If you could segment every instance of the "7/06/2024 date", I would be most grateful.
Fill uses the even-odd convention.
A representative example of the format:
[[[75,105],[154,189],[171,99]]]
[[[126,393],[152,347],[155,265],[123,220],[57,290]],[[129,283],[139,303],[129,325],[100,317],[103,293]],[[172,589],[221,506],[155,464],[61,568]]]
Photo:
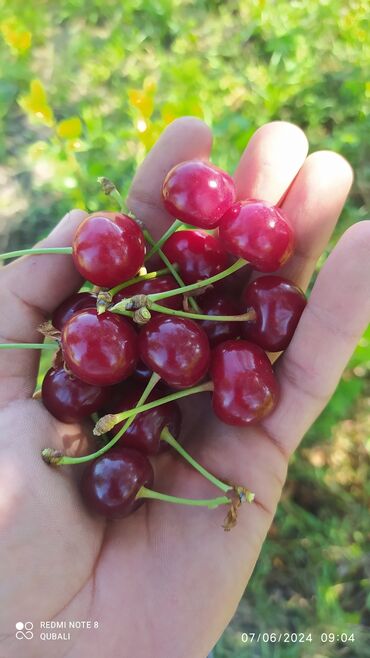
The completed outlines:
[[[261,632],[257,633],[251,632],[247,633],[243,632],[241,636],[242,643],[246,644],[259,643],[310,643],[315,639],[311,632],[306,633],[302,632]],[[319,635],[321,643],[339,643],[344,644],[356,641],[354,633],[347,633],[343,632],[339,633],[329,632],[323,632]]]

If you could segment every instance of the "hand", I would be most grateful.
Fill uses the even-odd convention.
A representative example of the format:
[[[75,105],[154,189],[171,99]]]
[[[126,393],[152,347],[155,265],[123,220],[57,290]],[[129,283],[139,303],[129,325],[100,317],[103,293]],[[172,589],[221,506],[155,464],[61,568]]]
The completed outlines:
[[[15,638],[16,621],[34,621],[35,639],[22,642],[22,656],[56,658],[65,657],[205,658],[232,616],[250,576],[274,514],[286,476],[289,457],[332,394],[346,364],[367,323],[370,312],[370,222],[362,222],[347,230],[322,269],[291,345],[277,365],[282,397],[274,413],[259,427],[248,430],[221,425],[210,413],[207,395],[187,405],[187,446],[196,458],[219,477],[243,483],[256,493],[256,503],[241,507],[237,527],[227,534],[221,530],[225,509],[209,510],[184,508],[162,503],[148,503],[129,518],[111,524],[88,515],[78,495],[78,467],[49,468],[40,459],[40,450],[48,444],[75,454],[88,449],[81,427],[63,425],[52,418],[32,396],[38,362],[36,353],[24,351],[1,352],[0,475],[0,549],[2,613],[0,655],[19,656],[20,644]],[[256,197],[276,203],[283,198],[283,209],[294,226],[297,238],[296,253],[282,273],[305,287],[330,236],[351,185],[352,170],[342,157],[326,151],[307,156],[307,142],[302,132],[291,124],[276,122],[261,127],[252,138],[235,172],[239,198]],[[36,329],[42,319],[81,284],[68,255],[26,257],[3,268],[0,273],[1,305],[0,327],[1,341],[39,341]],[[208,128],[197,119],[187,118],[171,123],[138,171],[127,204],[158,238],[170,221],[161,204],[160,187],[166,171],[177,162],[195,157],[208,158],[212,139]],[[214,488],[175,455],[165,454],[156,460],[156,489],[182,496],[207,497],[218,495]],[[40,620],[98,620],[99,630],[72,631],[71,642],[42,642],[38,637]],[[49,246],[69,246],[74,230],[85,214],[73,210],[42,244]]]

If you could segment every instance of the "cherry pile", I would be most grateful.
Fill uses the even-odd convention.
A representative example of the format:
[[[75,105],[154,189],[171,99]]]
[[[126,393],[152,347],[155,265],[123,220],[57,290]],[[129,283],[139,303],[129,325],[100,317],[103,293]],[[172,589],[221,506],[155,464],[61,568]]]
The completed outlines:
[[[111,518],[122,518],[136,509],[148,498],[213,507],[229,504],[228,529],[240,503],[254,497],[245,487],[223,483],[197,463],[178,442],[181,432],[181,412],[176,400],[203,391],[210,391],[213,411],[222,422],[239,427],[259,423],[274,410],[279,398],[279,387],[269,355],[287,349],[306,303],[305,295],[294,283],[274,274],[292,255],[294,247],[293,230],[280,208],[258,199],[237,200],[233,178],[209,162],[194,160],[178,164],[164,178],[162,193],[164,206],[175,220],[172,226],[156,244],[140,221],[122,212],[95,212],[84,219],[75,233],[71,250],[74,265],[86,282],[82,291],[72,295],[57,308],[43,332],[56,340],[58,349],[52,368],[46,373],[40,394],[44,405],[59,422],[72,423],[94,418],[97,448],[94,454],[72,458],[47,447],[42,454],[47,463],[56,465],[86,462],[81,488],[82,496],[92,512]],[[202,501],[182,499],[153,491],[153,470],[150,459],[165,449],[175,450],[228,496]],[[150,273],[146,266],[156,251],[163,262],[159,270]],[[111,183],[107,193],[117,189]]]

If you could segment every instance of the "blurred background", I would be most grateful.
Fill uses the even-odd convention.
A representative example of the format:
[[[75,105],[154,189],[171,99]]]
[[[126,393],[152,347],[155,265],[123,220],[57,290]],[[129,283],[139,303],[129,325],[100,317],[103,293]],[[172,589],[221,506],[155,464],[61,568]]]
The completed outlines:
[[[175,118],[189,113],[202,118],[212,127],[215,137],[213,161],[232,172],[242,151],[255,129],[268,120],[282,119],[298,123],[308,135],[312,149],[335,149],[347,157],[356,172],[353,190],[324,259],[348,225],[365,218],[370,197],[369,122],[370,79],[369,0],[280,0],[276,3],[260,0],[0,0],[0,251],[30,246],[47,232],[65,212],[75,205],[93,211],[108,205],[96,182],[97,176],[110,176],[125,193],[135,170],[164,127]],[[214,650],[214,658],[305,658],[370,656],[370,614],[369,487],[366,476],[370,431],[370,330],[361,341],[330,404],[308,434],[292,462],[281,504],[253,577],[235,616]],[[312,632],[312,642],[244,645],[241,632]],[[320,633],[335,634],[334,641],[320,642]],[[346,643],[337,640],[342,632],[350,638]]]

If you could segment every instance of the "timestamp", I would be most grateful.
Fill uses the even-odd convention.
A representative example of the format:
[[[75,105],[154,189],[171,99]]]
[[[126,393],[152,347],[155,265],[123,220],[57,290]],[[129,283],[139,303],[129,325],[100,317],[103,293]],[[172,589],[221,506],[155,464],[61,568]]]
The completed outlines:
[[[338,633],[328,632],[330,633],[322,632],[320,638],[322,643],[332,643],[339,642],[345,644],[351,642],[355,642],[355,637],[354,633]]]

